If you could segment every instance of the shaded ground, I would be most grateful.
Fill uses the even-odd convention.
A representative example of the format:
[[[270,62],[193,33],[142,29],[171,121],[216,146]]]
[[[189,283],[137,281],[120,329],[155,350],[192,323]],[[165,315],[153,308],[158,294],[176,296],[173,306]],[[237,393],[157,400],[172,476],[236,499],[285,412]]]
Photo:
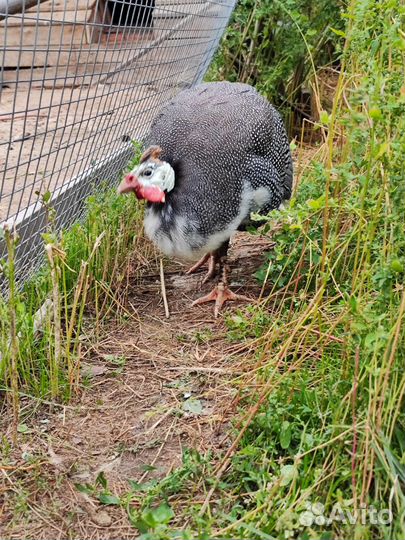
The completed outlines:
[[[96,346],[89,346],[83,357],[83,368],[87,374],[80,398],[66,407],[50,407],[27,399],[24,404],[26,432],[20,435],[20,448],[12,452],[3,439],[0,493],[0,538],[59,538],[131,538],[136,536],[136,530],[130,526],[125,512],[117,507],[100,505],[96,499],[78,491],[74,484],[93,484],[98,474],[104,472],[111,492],[120,496],[128,491],[128,479],[140,481],[165,474],[180,464],[183,449],[191,447],[204,452],[210,449],[215,452],[223,450],[229,443],[226,433],[235,410],[237,388],[229,382],[243,371],[243,359],[240,353],[240,345],[234,345],[227,339],[224,318],[214,319],[212,303],[191,308],[192,300],[209,291],[213,283],[199,287],[205,272],[185,277],[179,264],[168,263],[165,272],[170,318],[166,320],[160,289],[159,272],[153,267],[138,281],[132,277],[129,304],[136,317],[120,324],[114,322],[104,328]],[[234,289],[257,298],[261,289],[251,274],[260,266],[264,254],[272,247],[268,239],[242,234],[236,238],[231,250],[232,284]],[[3,412],[1,431],[7,434],[9,427],[8,411]],[[87,331],[94,336],[94,327]],[[155,469],[145,470],[151,464]]]

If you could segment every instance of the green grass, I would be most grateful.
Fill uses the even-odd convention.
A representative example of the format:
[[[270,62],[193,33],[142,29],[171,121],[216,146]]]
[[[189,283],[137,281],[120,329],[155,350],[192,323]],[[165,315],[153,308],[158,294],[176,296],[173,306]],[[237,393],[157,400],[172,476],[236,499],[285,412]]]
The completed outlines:
[[[131,316],[124,308],[127,279],[126,261],[136,247],[142,226],[142,211],[132,198],[119,196],[115,189],[100,188],[96,194],[88,198],[86,216],[82,222],[76,223],[69,231],[55,232],[54,227],[54,213],[48,192],[42,198],[48,214],[48,231],[43,234],[45,265],[20,291],[16,286],[14,271],[14,252],[18,239],[12,231],[4,231],[8,247],[8,260],[3,262],[2,267],[9,284],[10,293],[8,299],[0,297],[0,384],[12,401],[14,412],[14,439],[18,431],[19,394],[28,394],[50,400],[68,400],[77,392],[80,379],[81,340],[97,340],[100,327],[105,319],[122,316]],[[91,321],[90,336],[86,332],[85,320]]]
[[[298,129],[303,119],[311,115],[311,104],[305,101],[310,89],[317,81],[313,78],[314,72],[319,67],[327,65],[332,66],[336,64],[341,50],[342,39],[341,34],[344,27],[344,20],[339,16],[345,5],[341,0],[319,0],[315,3],[311,0],[239,0],[231,18],[228,28],[206,76],[207,80],[216,80],[220,79],[247,83],[253,85],[282,111],[287,127],[291,133]]]

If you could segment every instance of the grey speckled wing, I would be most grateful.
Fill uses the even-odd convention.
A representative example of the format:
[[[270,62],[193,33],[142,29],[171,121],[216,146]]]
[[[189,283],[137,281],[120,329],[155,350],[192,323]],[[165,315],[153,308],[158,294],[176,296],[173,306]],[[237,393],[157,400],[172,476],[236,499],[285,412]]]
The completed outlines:
[[[160,219],[161,232],[175,239],[175,229],[180,223],[185,236],[189,237],[191,251],[204,251],[204,247],[212,247],[210,240],[214,237],[222,238],[220,232],[232,234],[242,222],[246,222],[252,210],[267,212],[291,196],[292,178],[292,163],[288,140],[280,115],[253,87],[244,84],[222,82],[202,84],[182,92],[162,109],[154,121],[147,141],[147,145],[159,145],[163,150],[161,159],[171,164],[176,174],[175,188],[167,194],[165,205],[155,205],[147,211],[155,213],[156,219]]]

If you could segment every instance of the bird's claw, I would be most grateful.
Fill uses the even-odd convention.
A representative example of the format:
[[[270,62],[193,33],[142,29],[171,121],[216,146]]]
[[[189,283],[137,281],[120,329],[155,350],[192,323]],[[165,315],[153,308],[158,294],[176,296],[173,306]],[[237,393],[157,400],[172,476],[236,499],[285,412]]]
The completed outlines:
[[[230,290],[227,285],[222,282],[220,282],[210,293],[196,300],[192,304],[192,306],[208,302],[213,301],[215,302],[214,313],[215,318],[217,318],[221,309],[223,305],[226,301],[244,301],[251,302],[253,298],[250,298],[244,295],[237,294]]]

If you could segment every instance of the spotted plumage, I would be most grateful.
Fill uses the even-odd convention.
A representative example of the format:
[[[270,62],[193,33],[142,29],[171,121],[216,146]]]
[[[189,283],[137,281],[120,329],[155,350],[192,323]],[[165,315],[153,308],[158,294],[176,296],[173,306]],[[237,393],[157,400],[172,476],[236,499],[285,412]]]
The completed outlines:
[[[163,109],[153,122],[146,145],[159,145],[162,150],[159,160],[170,163],[175,173],[175,187],[167,194],[165,204],[148,204],[145,219],[146,234],[167,254],[190,259],[194,259],[209,251],[215,250],[237,230],[248,223],[251,212],[267,212],[276,208],[291,195],[292,177],[292,163],[287,136],[281,118],[275,109],[252,87],[244,84],[222,82],[202,84],[182,92]]]
[[[145,230],[148,237],[167,255],[193,260],[201,258],[188,272],[193,272],[208,261],[209,267],[206,279],[212,277],[218,264],[222,270],[222,280],[210,294],[194,302],[199,303],[215,300],[215,316],[226,300],[246,299],[228,289],[226,257],[230,239],[237,230],[243,230],[249,222],[252,211],[265,214],[291,197],[292,179],[292,163],[288,140],[280,115],[253,87],[238,83],[219,82],[199,85],[181,93],[162,109],[153,122],[140,164],[126,176],[118,189],[122,193],[133,191],[139,199],[146,199]]]

